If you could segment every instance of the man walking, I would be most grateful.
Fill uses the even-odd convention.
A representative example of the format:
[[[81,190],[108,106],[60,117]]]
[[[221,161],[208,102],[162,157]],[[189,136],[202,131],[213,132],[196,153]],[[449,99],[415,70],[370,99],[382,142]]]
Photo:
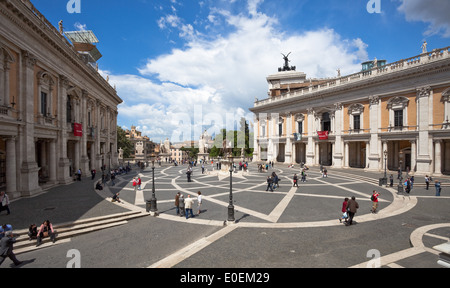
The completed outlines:
[[[346,209],[347,208],[349,219],[346,225],[352,225],[353,223],[353,219],[355,214],[356,214],[358,207],[359,209],[359,205],[356,201],[356,200],[355,196],[352,196],[351,200],[348,201],[347,205]]]
[[[16,241],[16,238],[13,237],[12,231],[9,231],[5,232],[5,237],[0,240],[0,265],[3,263],[6,258],[7,257],[11,259],[15,265],[15,266],[19,266],[22,262],[18,260],[13,252],[13,245]]]
[[[273,181],[271,177],[269,175],[267,178],[267,186],[266,190],[267,192],[269,188],[270,189],[272,193],[273,191],[274,193],[272,185]]]

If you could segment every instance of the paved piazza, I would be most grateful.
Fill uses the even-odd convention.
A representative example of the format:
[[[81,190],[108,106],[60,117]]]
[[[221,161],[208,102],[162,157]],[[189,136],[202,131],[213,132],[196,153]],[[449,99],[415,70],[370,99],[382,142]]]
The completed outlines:
[[[292,186],[293,174],[299,174],[299,167],[291,168],[276,165],[267,172],[257,173],[255,165],[250,165],[249,173],[241,172],[233,173],[232,185],[236,224],[226,224],[230,185],[229,172],[209,171],[202,175],[200,166],[194,167],[193,182],[187,183],[186,166],[164,166],[155,168],[156,195],[159,214],[158,221],[172,221],[178,224],[195,225],[190,231],[194,234],[198,225],[217,227],[212,233],[192,243],[173,249],[173,254],[164,256],[149,267],[344,267],[367,267],[373,265],[393,267],[440,267],[436,264],[438,253],[431,248],[436,245],[449,241],[450,229],[449,194],[444,191],[439,198],[434,197],[434,186],[427,192],[422,180],[417,180],[411,195],[398,195],[396,189],[378,187],[379,173],[368,173],[357,169],[344,170],[330,169],[327,178],[323,178],[317,167],[309,170],[306,183],[299,182],[299,188]],[[128,175],[119,178],[115,186],[110,188],[112,192],[120,192],[120,197],[127,203],[118,205],[134,210],[145,210],[145,201],[151,199],[152,175],[150,167],[138,174],[142,180],[142,190],[135,193],[131,184],[132,176]],[[177,216],[174,205],[174,196],[179,191],[196,199],[197,192],[201,191],[204,198],[201,215],[188,219]],[[356,225],[346,226],[338,221],[343,200],[354,195],[360,207],[355,217]],[[266,191],[266,179],[274,170],[280,178],[280,187],[273,192]],[[370,197],[374,189],[380,193],[379,213],[375,214],[370,213],[372,204]],[[197,201],[192,209],[196,215]]]

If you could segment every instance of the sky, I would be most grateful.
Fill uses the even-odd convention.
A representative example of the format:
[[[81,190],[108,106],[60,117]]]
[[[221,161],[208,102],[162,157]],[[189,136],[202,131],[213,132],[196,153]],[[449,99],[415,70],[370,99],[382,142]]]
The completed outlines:
[[[361,63],[375,58],[392,62],[420,55],[422,43],[427,40],[429,50],[450,46],[450,0],[217,0],[107,0],[31,0],[37,9],[56,27],[62,19],[65,31],[92,30],[100,41],[97,46],[103,56],[98,62],[99,72],[115,86],[123,102],[119,107],[118,125],[125,129],[135,126],[152,140],[158,143],[168,138],[172,143],[198,139],[205,129],[213,136],[223,128],[234,129],[242,116],[251,123],[254,117],[249,110],[254,104],[255,99],[267,99],[268,86],[266,77],[277,72],[285,63],[281,54],[291,53],[289,57],[292,66],[307,74],[307,78],[328,78],[337,76],[337,68],[343,76],[361,71]]]

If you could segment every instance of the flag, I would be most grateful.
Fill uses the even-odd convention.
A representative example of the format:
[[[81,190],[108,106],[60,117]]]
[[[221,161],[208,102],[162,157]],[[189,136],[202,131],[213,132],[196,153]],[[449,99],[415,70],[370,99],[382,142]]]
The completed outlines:
[[[78,123],[74,123],[74,136],[81,137],[83,136],[83,131],[82,124]]]
[[[317,133],[319,137],[319,140],[328,140],[329,131],[318,131]]]

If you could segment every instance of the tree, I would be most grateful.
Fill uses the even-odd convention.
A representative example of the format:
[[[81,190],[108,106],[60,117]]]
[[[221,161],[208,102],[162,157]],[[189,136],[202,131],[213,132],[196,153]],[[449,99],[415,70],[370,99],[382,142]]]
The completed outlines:
[[[117,144],[119,148],[123,149],[123,157],[126,158],[130,158],[133,150],[134,150],[134,147],[130,140],[126,137],[126,133],[122,128],[118,126],[117,129]]]

